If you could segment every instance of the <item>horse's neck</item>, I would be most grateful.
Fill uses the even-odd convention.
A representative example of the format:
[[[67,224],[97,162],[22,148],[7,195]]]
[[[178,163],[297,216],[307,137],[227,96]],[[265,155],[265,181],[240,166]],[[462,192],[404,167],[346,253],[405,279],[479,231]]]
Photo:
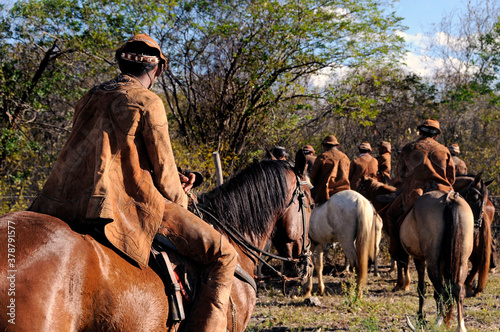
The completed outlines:
[[[249,274],[254,277],[256,268],[259,260],[250,252],[254,250],[249,250],[245,248],[231,240],[230,241],[235,248],[238,254],[238,262],[241,267]],[[245,239],[264,252],[267,242],[270,241],[269,237],[266,239],[257,241],[257,243],[252,243],[249,239]],[[259,253],[257,253],[261,258],[266,258]]]

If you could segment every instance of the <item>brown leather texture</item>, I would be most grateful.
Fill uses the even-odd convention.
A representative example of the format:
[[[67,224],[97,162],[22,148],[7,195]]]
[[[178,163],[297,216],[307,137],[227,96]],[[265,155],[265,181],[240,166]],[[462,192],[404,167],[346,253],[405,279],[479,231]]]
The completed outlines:
[[[87,224],[96,222],[106,223],[105,232],[108,239],[113,245],[143,266],[147,265],[152,241],[162,219],[165,205],[165,198],[182,206],[187,207],[187,197],[181,186],[170,142],[167,119],[162,100],[154,93],[143,87],[136,78],[125,75],[121,75],[92,89],[79,101],[75,109],[73,129],[54,166],[52,171],[43,188],[31,206],[30,210],[48,214],[62,219],[69,223]]]
[[[416,141],[408,144],[403,148],[398,160],[398,172],[403,183],[403,202],[405,209],[409,208],[414,203],[415,199],[424,193],[433,190],[453,191],[452,185],[455,181],[455,169],[451,154],[446,147],[431,138],[421,138]]]
[[[326,202],[332,195],[340,191],[350,189],[349,175],[350,159],[342,152],[336,149],[332,149],[324,152],[317,157],[315,161],[310,174],[311,182],[314,185],[316,194],[315,198],[315,202],[319,204]]]
[[[389,183],[391,179],[391,152],[387,152],[382,154],[377,158],[378,164],[378,174],[380,178],[380,181],[389,184]]]
[[[376,178],[378,169],[378,160],[369,154],[362,154],[353,160],[350,165],[349,177],[350,185],[352,190],[361,191],[359,187],[362,181],[363,177],[367,177]]]
[[[465,162],[463,160],[456,156],[452,156],[453,161],[455,165],[456,175],[467,175],[468,173],[468,169]]]

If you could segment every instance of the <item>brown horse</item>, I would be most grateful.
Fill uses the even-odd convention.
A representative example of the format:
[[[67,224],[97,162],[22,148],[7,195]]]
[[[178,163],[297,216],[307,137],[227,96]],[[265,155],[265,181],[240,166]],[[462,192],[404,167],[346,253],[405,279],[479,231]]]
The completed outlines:
[[[487,187],[493,181],[484,182],[481,178],[481,173],[474,176],[457,176],[454,186],[455,191],[459,192],[471,206],[474,216],[474,244],[473,251],[470,257],[472,267],[466,279],[465,284],[468,296],[474,296],[484,291],[486,285],[490,267],[490,263],[492,243],[491,227],[493,220],[495,211],[495,207],[490,199]],[[477,287],[473,286],[476,275],[478,276]]]
[[[423,308],[426,290],[425,268],[434,287],[434,296],[437,306],[437,324],[440,325],[444,319],[447,328],[450,328],[454,302],[457,304],[457,331],[466,331],[464,323],[463,304],[465,296],[464,282],[467,276],[468,260],[473,247],[474,218],[470,206],[460,195],[436,190],[428,192],[417,199],[413,207],[403,221],[400,228],[400,237],[402,245],[408,254],[413,257],[418,274],[419,318],[423,320]]]
[[[169,316],[169,303],[164,284],[153,266],[144,270],[132,264],[126,258],[103,241],[98,241],[93,235],[75,233],[65,222],[53,217],[32,212],[15,212],[0,217],[0,245],[9,252],[0,265],[0,306],[9,312],[0,316],[0,330],[38,331],[167,331],[175,327]],[[298,161],[295,169],[284,162],[270,161],[255,163],[221,186],[199,198],[200,203],[208,222],[218,221],[213,225],[229,237],[239,254],[239,265],[252,279],[257,260],[252,253],[254,249],[263,248],[273,233],[286,234],[291,236],[277,245],[282,252],[298,257],[305,247],[303,233],[307,235],[311,201],[309,189],[303,181],[305,162],[305,157],[303,162]],[[256,292],[251,283],[235,277],[228,312],[228,331],[243,331],[248,323],[256,303]],[[289,228],[281,231],[279,227]]]

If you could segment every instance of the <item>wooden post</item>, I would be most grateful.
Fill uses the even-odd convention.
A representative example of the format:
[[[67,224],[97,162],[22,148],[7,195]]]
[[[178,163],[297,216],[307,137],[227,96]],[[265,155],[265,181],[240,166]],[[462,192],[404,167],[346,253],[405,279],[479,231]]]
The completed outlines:
[[[216,172],[216,180],[217,186],[218,186],[222,185],[223,181],[222,169],[220,159],[219,153],[217,152],[213,152],[213,155]]]

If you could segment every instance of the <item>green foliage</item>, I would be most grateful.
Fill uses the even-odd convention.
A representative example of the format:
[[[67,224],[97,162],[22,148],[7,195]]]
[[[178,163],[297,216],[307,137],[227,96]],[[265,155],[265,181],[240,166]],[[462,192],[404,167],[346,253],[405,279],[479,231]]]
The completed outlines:
[[[314,99],[321,98],[321,94],[310,87],[309,80],[310,76],[326,68],[357,65],[372,59],[396,56],[401,47],[401,40],[393,32],[400,27],[398,18],[384,14],[376,2],[316,1],[303,0],[299,1],[216,1],[207,6],[205,2],[186,2],[174,9],[179,25],[165,34],[165,49],[169,52],[170,70],[162,83],[170,109],[181,133],[190,147],[202,144],[220,152],[222,156],[230,156],[234,162],[223,167],[230,170],[248,162],[251,152],[286,141],[286,133],[300,125],[302,119],[311,117],[307,112],[305,117],[301,116]]]

